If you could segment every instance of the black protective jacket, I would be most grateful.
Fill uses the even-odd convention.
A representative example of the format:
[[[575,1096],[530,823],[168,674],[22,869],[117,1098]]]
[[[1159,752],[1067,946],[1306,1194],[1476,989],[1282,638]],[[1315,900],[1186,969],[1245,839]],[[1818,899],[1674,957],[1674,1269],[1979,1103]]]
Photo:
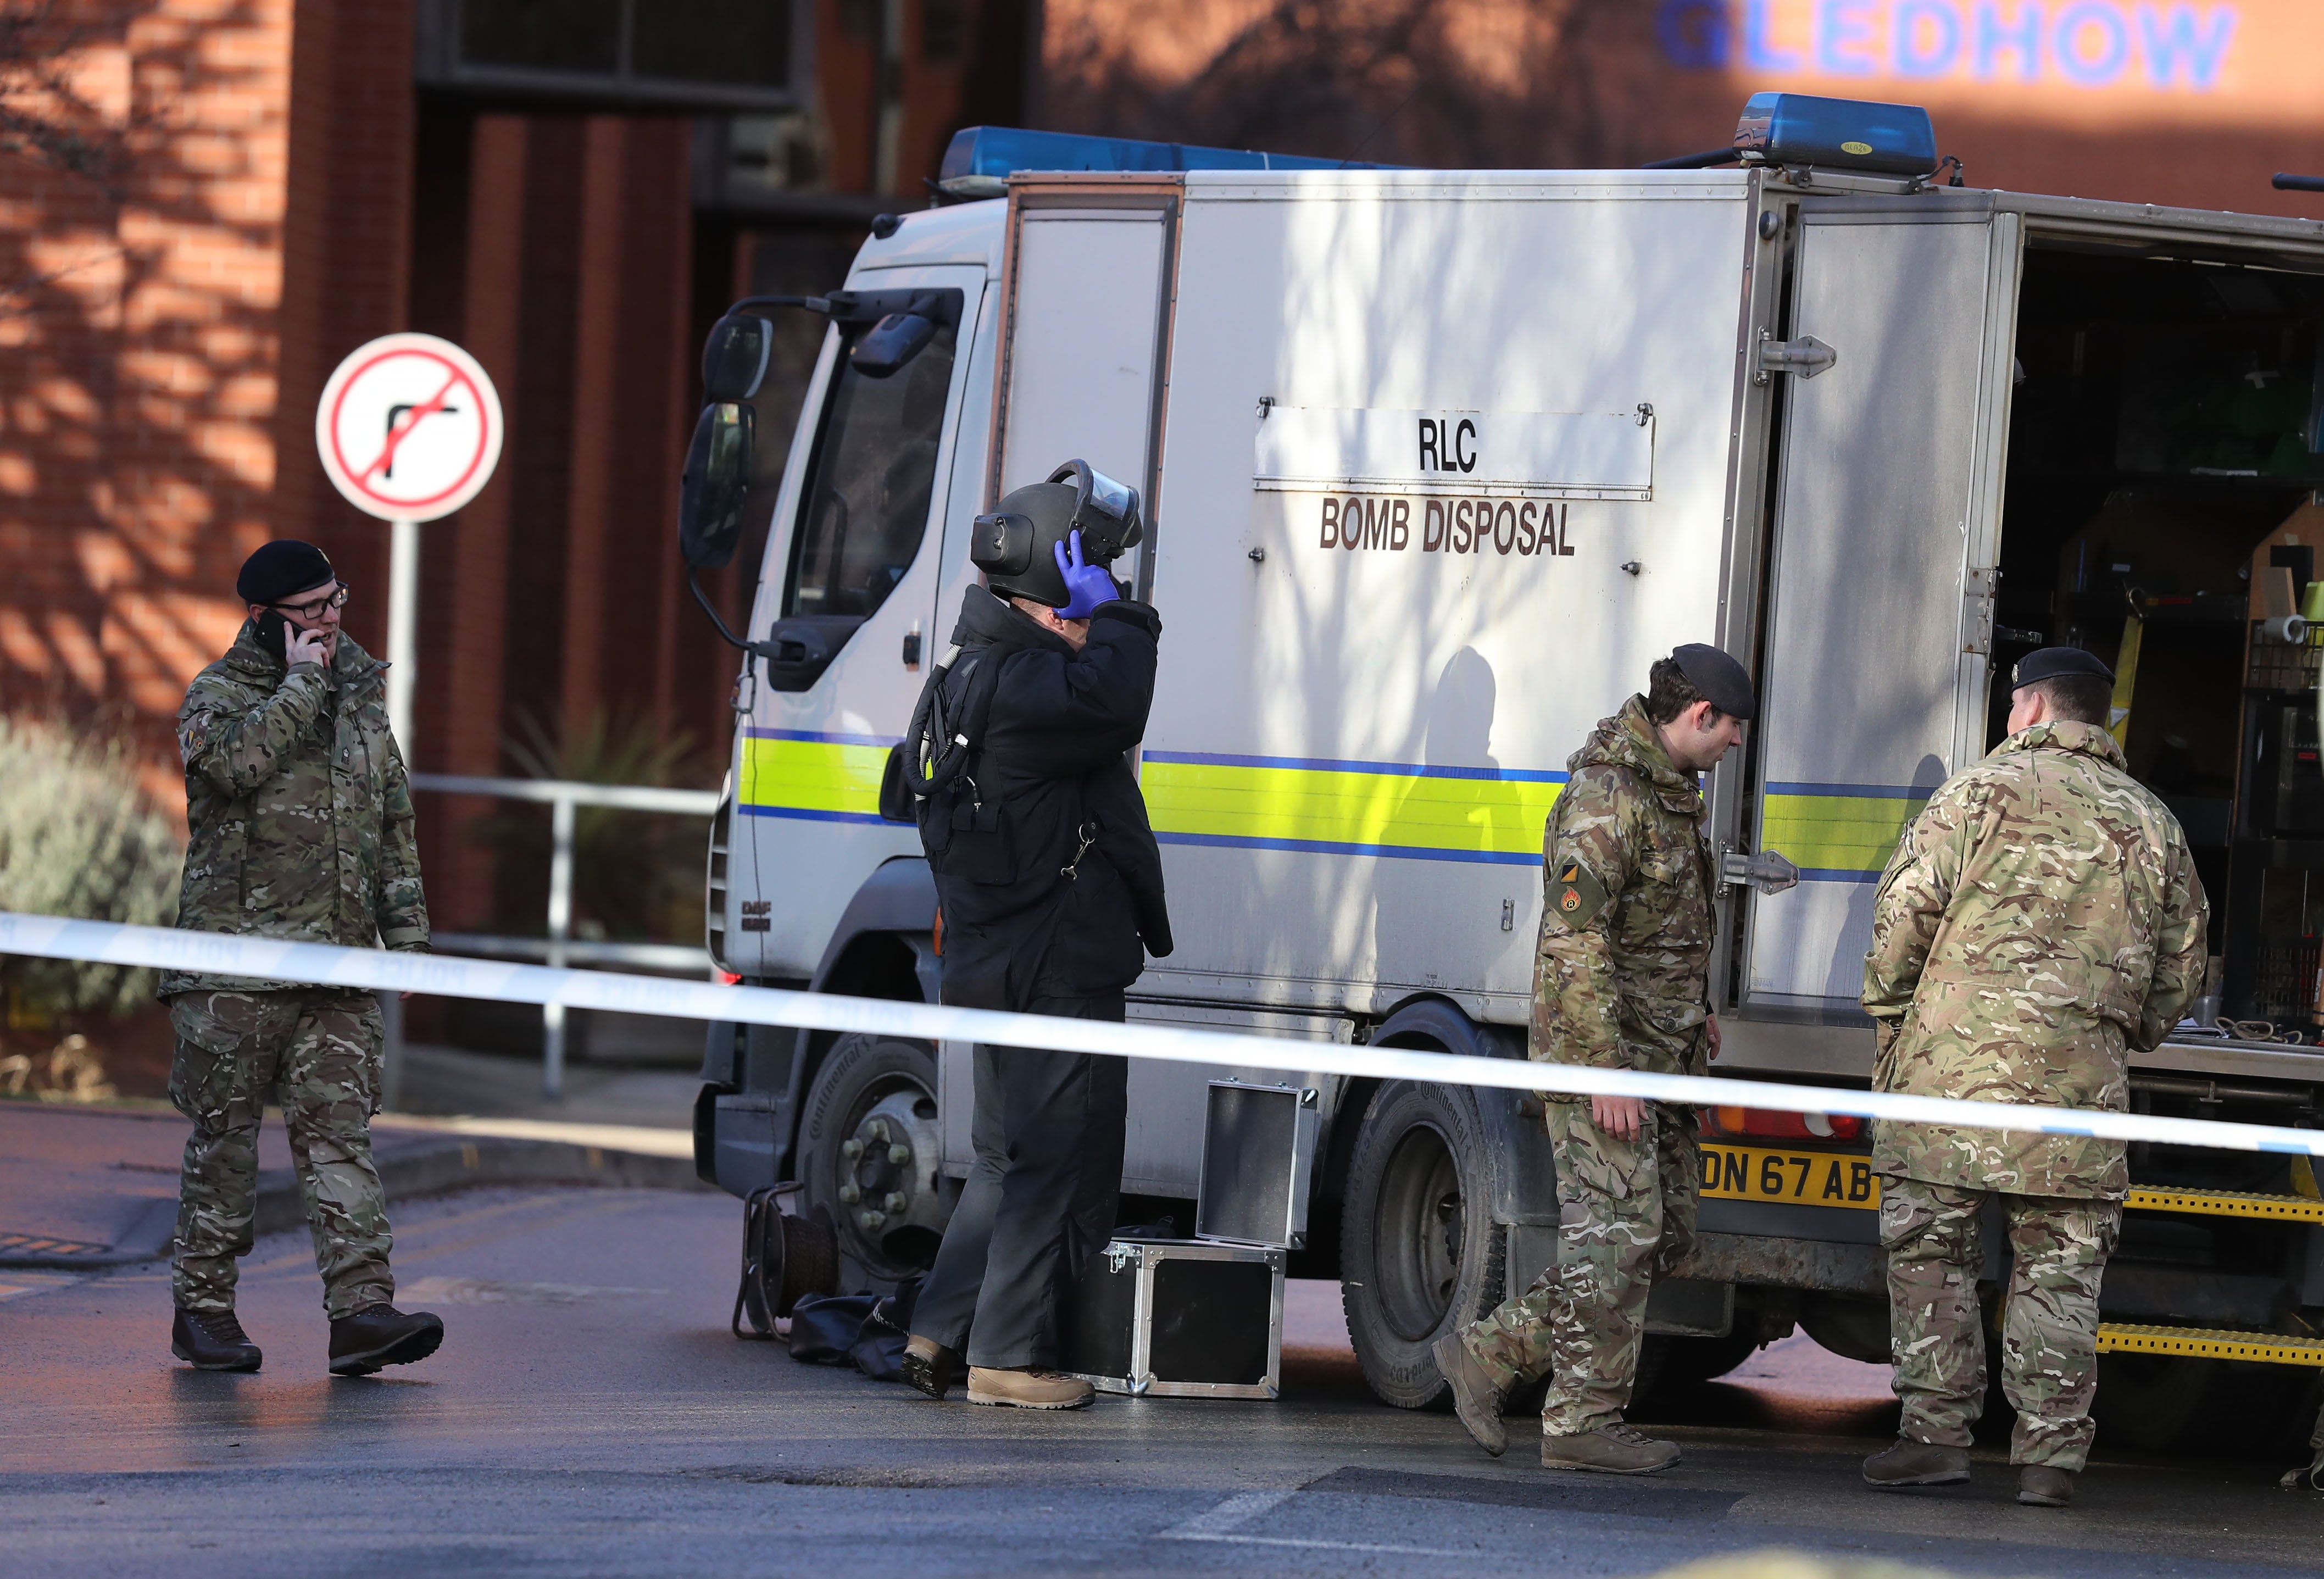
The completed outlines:
[[[1082,998],[1121,991],[1142,973],[1146,954],[1166,957],[1172,950],[1158,848],[1127,753],[1142,739],[1155,686],[1160,620],[1151,606],[1122,599],[1099,607],[1081,651],[982,586],[968,587],[952,641],[964,650],[943,681],[945,716],[963,718],[981,669],[993,665],[990,706],[959,791],[923,803],[919,819],[944,916],[943,997],[947,1003],[1019,1011],[1037,998]]]

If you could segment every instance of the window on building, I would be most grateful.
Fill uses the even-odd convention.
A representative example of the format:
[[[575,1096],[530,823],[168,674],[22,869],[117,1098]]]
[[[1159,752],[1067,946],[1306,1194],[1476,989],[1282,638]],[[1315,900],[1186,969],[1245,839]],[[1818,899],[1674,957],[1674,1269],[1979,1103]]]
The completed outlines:
[[[940,325],[934,338],[910,363],[886,379],[867,378],[843,358],[834,383],[804,493],[782,614],[868,616],[876,611],[908,569],[927,529],[954,355],[955,329]]]
[[[656,0],[637,9],[632,37],[632,69],[637,76],[678,81],[724,83],[776,88],[787,87],[790,79],[790,21],[788,5],[769,0]]]
[[[459,55],[462,61],[480,65],[593,73],[613,73],[621,68],[622,0],[466,0],[460,6]]]
[[[803,98],[793,75],[803,50],[795,32],[811,19],[813,7],[795,0],[419,0],[417,74],[422,85],[491,93],[512,91],[554,98],[772,109],[792,106]]]

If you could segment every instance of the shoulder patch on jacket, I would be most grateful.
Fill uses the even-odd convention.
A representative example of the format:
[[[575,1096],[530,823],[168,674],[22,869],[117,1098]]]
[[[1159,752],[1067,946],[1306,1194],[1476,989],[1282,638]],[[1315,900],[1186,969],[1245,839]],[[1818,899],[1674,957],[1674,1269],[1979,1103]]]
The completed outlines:
[[[1569,860],[1560,864],[1553,874],[1546,894],[1553,915],[1576,931],[1584,927],[1605,908],[1609,897],[1602,884],[1577,860]]]

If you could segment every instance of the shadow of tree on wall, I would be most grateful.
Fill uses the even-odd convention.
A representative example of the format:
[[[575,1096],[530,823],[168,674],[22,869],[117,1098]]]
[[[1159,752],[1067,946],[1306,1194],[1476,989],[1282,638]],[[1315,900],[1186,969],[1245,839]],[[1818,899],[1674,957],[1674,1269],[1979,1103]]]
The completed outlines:
[[[226,0],[198,14],[110,0],[0,6],[0,709],[123,713],[133,725],[148,786],[166,806],[182,805],[170,724],[190,677],[228,645],[242,616],[229,592],[239,559],[272,533],[287,116],[290,0]]]
[[[1655,6],[1635,0],[1252,0],[1189,10],[1183,0],[1050,0],[1044,44],[1046,124],[1064,129],[1388,163],[1455,168],[1616,168],[1687,150],[1653,143],[1647,104],[1656,83]]]

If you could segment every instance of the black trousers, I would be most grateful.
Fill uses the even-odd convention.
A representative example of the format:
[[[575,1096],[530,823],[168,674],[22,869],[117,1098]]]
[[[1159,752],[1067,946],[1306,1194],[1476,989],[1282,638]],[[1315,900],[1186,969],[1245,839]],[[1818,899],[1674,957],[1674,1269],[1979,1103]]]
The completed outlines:
[[[1061,1309],[1087,1258],[1107,1243],[1115,1222],[1125,1140],[1127,1059],[979,1043],[974,1051],[973,1165],[913,1313],[912,1331],[965,1355],[971,1366],[999,1369],[1058,1365]],[[1094,999],[1037,998],[1024,1011],[1119,1022],[1124,1019],[1123,998],[1118,993]]]

